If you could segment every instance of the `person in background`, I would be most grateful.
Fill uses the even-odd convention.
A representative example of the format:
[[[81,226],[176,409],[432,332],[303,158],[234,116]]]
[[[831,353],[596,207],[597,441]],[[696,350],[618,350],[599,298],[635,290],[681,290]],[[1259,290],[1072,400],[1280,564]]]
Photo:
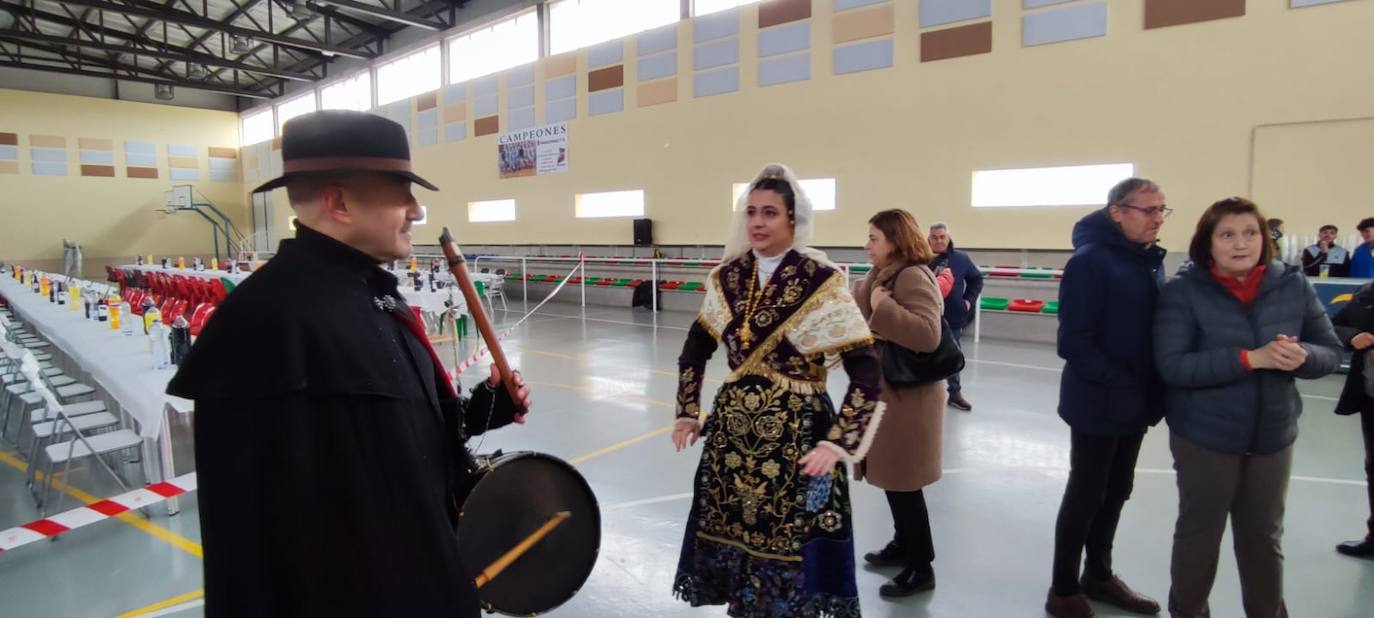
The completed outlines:
[[[903,597],[935,588],[933,539],[923,489],[937,481],[942,475],[942,440],[946,390],[942,379],[900,389],[882,379],[880,400],[886,404],[885,422],[876,435],[867,457],[856,469],[856,477],[884,490],[893,516],[895,538],[882,549],[865,555],[864,560],[876,566],[901,566],[904,570],[878,590],[882,596]],[[917,352],[929,353],[939,348],[942,332],[942,298],[947,294],[928,267],[934,256],[914,218],[907,210],[893,209],[876,213],[870,220],[866,249],[874,267],[857,285],[854,297],[875,338]]]
[[[1280,242],[1284,235],[1283,227],[1284,223],[1282,219],[1272,218],[1267,221],[1269,229],[1268,236],[1270,240],[1271,252],[1272,257],[1283,262],[1283,252]]]
[[[1060,290],[1058,353],[1066,360],[1061,379],[1059,414],[1071,428],[1070,472],[1056,524],[1052,585],[1044,609],[1057,618],[1090,618],[1095,616],[1088,597],[1137,613],[1157,614],[1160,604],[1128,587],[1112,570],[1112,547],[1120,514],[1133,489],[1135,465],[1147,429],[1162,418],[1162,404],[1152,349],[1152,325],[1166,250],[1156,244],[1160,228],[1171,211],[1158,184],[1144,178],[1129,178],[1115,185],[1108,194],[1107,206],[1084,217],[1073,229],[1074,254],[1066,264]],[[1085,548],[1087,561],[1080,578]]]
[[[1371,517],[1367,520],[1367,535],[1361,539],[1342,543],[1335,548],[1340,554],[1374,560],[1374,370],[1370,365],[1374,358],[1374,283],[1367,283],[1358,289],[1335,317],[1333,323],[1338,337],[1353,354],[1343,390],[1335,409],[1338,415],[1360,415],[1365,453],[1365,469]]]
[[[1230,519],[1245,612],[1251,618],[1280,618],[1288,616],[1283,597],[1283,556],[1281,546],[1286,496],[1302,401],[1294,379],[1317,379],[1333,372],[1340,363],[1341,348],[1324,307],[1299,268],[1274,259],[1266,223],[1254,201],[1235,197],[1216,202],[1201,216],[1188,251],[1197,267],[1164,285],[1154,319],[1154,360],[1165,385],[1167,419],[1179,495],[1179,510],[1173,540],[1169,610],[1173,618],[1202,618],[1210,616],[1208,600],[1215,579],[1222,536]]]
[[[1357,228],[1364,242],[1353,250],[1351,256],[1348,276],[1354,278],[1374,278],[1374,216],[1360,221]]]
[[[947,224],[938,222],[931,224],[928,242],[936,257],[930,265],[932,271],[939,272],[947,270],[953,276],[953,286],[945,298],[943,315],[951,330],[953,336],[957,341],[973,314],[973,307],[977,302],[983,286],[983,275],[967,253],[956,249]],[[959,373],[947,379],[949,405],[964,411],[972,411],[972,405],[962,394],[962,388]]]
[[[1348,277],[1350,265],[1350,252],[1336,243],[1338,228],[1334,225],[1328,224],[1322,226],[1319,230],[1317,243],[1306,247],[1301,254],[1301,262],[1304,274],[1311,277],[1321,277],[1322,266],[1327,266],[1328,276],[1337,277]]]

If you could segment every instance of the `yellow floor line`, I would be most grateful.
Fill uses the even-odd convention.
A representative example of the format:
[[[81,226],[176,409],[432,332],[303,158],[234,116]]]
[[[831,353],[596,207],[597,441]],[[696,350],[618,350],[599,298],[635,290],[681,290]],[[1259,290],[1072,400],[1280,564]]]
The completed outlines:
[[[597,457],[602,456],[644,440],[670,432],[674,428],[675,424],[670,424],[640,435],[639,435],[590,453],[569,460],[569,463],[576,465]]]
[[[201,545],[163,527],[145,520],[142,516],[131,511],[115,516],[119,520],[154,537],[197,557],[201,557],[203,553]],[[54,480],[53,488],[66,494],[88,505],[102,499],[59,480]],[[27,464],[9,453],[0,451],[0,462],[23,472],[27,472]],[[44,477],[43,472],[37,472],[37,480],[42,481]]]
[[[141,616],[204,597],[204,589],[197,589],[197,590],[175,597],[141,608],[120,615],[116,618],[132,618]]]
[[[585,363],[589,362],[587,356],[576,356],[527,347],[521,347],[520,350],[526,352]],[[650,369],[651,373],[676,379],[679,377],[677,373],[662,370]],[[703,382],[720,383],[720,380],[709,378],[704,378]]]

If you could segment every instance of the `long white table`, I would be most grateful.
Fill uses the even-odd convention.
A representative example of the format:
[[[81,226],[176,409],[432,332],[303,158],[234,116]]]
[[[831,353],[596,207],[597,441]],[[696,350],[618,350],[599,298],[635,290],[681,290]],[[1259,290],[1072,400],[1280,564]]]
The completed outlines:
[[[120,407],[137,421],[139,434],[146,438],[157,438],[162,427],[165,406],[170,403],[178,409],[189,409],[190,401],[164,394],[167,385],[175,369],[154,370],[149,339],[143,335],[139,316],[126,316],[135,323],[135,334],[128,337],[110,328],[110,323],[85,319],[83,310],[52,303],[7,276],[0,280],[0,295],[4,296],[18,317],[32,326],[91,377]]]

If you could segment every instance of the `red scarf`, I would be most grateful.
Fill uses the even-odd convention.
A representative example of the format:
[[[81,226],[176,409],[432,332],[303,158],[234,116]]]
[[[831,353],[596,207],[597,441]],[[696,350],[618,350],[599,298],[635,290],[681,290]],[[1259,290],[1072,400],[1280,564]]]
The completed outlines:
[[[1209,271],[1215,279],[1240,300],[1242,304],[1248,306],[1255,300],[1258,294],[1259,287],[1263,280],[1268,265],[1260,264],[1251,269],[1243,282],[1237,278],[1222,274],[1214,263]]]

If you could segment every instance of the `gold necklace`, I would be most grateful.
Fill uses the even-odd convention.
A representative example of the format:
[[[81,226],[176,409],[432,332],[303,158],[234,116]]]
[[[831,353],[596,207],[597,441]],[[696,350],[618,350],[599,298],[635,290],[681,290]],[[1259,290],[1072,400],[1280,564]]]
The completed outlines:
[[[755,258],[746,294],[747,298],[744,320],[739,332],[739,338],[742,349],[746,350],[750,348],[754,338],[751,326],[753,316],[764,289],[760,286],[756,293],[756,287],[758,276],[758,268],[759,260]]]

